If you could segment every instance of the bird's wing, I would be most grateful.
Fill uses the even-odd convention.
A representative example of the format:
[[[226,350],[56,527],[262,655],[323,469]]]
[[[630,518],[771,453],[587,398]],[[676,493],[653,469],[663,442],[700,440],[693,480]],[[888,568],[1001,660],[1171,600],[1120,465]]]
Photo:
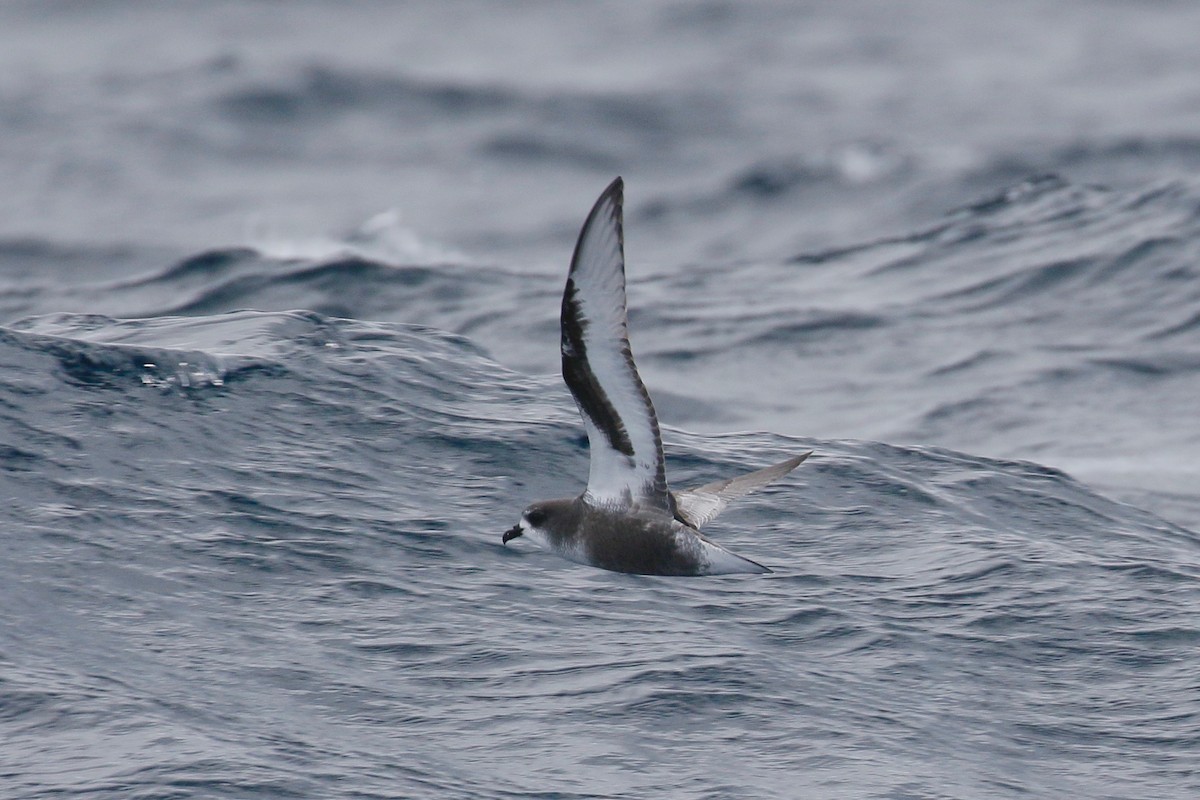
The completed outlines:
[[[562,302],[561,323],[562,372],[580,410],[590,443],[590,471],[585,499],[592,504],[617,508],[636,505],[670,514],[674,511],[666,480],[660,431],[652,402],[640,378],[631,353],[627,332],[622,216],[623,182],[619,177],[600,195],[584,224],[574,252]]]
[[[686,524],[698,529],[715,518],[734,500],[752,492],[782,477],[794,469],[809,456],[809,452],[768,467],[735,478],[713,482],[699,487],[680,491],[674,494],[676,517]]]

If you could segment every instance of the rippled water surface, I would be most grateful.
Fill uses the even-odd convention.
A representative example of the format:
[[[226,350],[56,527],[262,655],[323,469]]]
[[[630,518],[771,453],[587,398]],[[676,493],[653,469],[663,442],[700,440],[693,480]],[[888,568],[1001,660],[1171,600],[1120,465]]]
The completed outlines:
[[[0,798],[644,798],[1193,798],[1200,794],[1200,416],[1200,165],[1197,10],[1185,4],[1023,2],[1011,5],[715,3],[441,5],[346,3],[160,5],[111,0],[88,4],[12,2],[0,13],[0,645]],[[583,428],[557,371],[558,308],[570,247],[590,204],[615,173],[625,176],[632,344],[663,421],[670,480],[681,489],[815,450],[790,477],[728,510],[708,532],[774,573],[695,580],[626,576],[575,565],[501,536],[528,501],[580,492],[589,462]]]

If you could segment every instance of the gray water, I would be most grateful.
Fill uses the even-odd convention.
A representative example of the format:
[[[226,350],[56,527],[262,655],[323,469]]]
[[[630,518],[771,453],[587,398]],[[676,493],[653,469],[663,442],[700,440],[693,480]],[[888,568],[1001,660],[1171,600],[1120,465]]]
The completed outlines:
[[[1200,421],[1200,49],[1200,7],[1179,3],[652,3],[628,4],[146,3],[0,4],[0,780],[0,798],[645,798],[1194,798],[1200,791]],[[705,483],[813,448],[815,455],[787,479],[731,508],[707,532],[775,573],[694,580],[625,576],[573,564],[500,536],[529,501],[581,491],[589,458],[581,424],[558,370],[558,304],[573,239],[594,198],[615,174],[624,175],[632,347],[660,414],[673,486]]]

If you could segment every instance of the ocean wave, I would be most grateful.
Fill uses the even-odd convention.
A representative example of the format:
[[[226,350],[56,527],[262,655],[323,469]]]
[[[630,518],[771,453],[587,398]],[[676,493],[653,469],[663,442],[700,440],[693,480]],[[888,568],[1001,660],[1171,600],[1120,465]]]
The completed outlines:
[[[1057,469],[935,448],[759,434],[705,435],[664,427],[669,474],[675,487],[699,484],[813,448],[803,469],[733,509],[708,531],[714,538],[769,563],[776,572],[763,581],[713,584],[609,574],[526,548],[500,546],[500,533],[527,501],[581,491],[589,457],[578,417],[557,376],[533,378],[503,368],[464,337],[421,326],[333,319],[310,312],[242,313],[120,321],[91,314],[27,319],[0,334],[0,436],[11,523],[20,519],[2,584],[13,588],[32,576],[56,597],[17,616],[32,630],[54,630],[40,696],[12,684],[15,724],[44,744],[86,724],[111,740],[132,735],[120,720],[156,721],[156,735],[177,742],[195,728],[224,738],[269,722],[279,741],[257,739],[262,766],[251,771],[208,737],[188,745],[204,763],[179,765],[173,744],[141,743],[113,783],[127,791],[193,774],[192,786],[243,785],[257,773],[273,792],[293,783],[268,757],[313,748],[312,719],[338,719],[334,759],[359,757],[402,731],[418,766],[388,780],[406,792],[436,779],[441,742],[469,716],[486,751],[499,731],[510,749],[543,753],[545,726],[574,740],[576,730],[620,726],[652,709],[670,718],[702,719],[769,748],[790,740],[797,727],[777,716],[782,706],[813,720],[835,741],[885,735],[871,719],[934,716],[966,737],[1022,720],[1031,703],[1071,704],[1079,718],[1115,722],[1103,687],[1151,670],[1154,695],[1183,696],[1196,629],[1191,587],[1200,579],[1200,539],[1152,514],[1102,497]],[[1120,692],[1123,719],[1172,750],[1190,747],[1186,715],[1165,715],[1149,695]],[[154,387],[141,379],[140,360],[223,363],[223,385]],[[1051,715],[1021,735],[1070,749],[1072,725]],[[137,670],[137,685],[97,677],[96,653],[119,654],[119,671]],[[1146,747],[1098,722],[1090,747]],[[1094,700],[1080,700],[1081,679],[1058,671],[1066,663],[1085,669]],[[230,357],[248,360],[243,380],[228,380]],[[945,717],[945,697],[960,698],[967,710]],[[20,733],[9,744],[32,756],[32,739]],[[519,643],[540,635],[554,645],[532,650]],[[91,366],[87,381],[70,366],[82,357]],[[987,727],[977,722],[977,704],[987,704]],[[169,713],[146,698],[169,697]]]
[[[520,98],[513,91],[494,86],[471,85],[464,83],[428,81],[382,73],[369,73],[320,64],[312,64],[299,69],[297,73],[274,84],[243,86],[229,90],[216,102],[224,114],[241,122],[287,124],[365,110],[382,111],[397,117],[433,120],[477,113],[490,113],[513,106]]]

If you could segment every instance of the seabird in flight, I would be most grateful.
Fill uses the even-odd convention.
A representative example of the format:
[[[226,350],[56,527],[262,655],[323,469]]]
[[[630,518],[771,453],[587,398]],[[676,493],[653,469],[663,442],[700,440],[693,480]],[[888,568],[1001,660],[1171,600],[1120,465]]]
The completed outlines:
[[[700,534],[699,528],[719,515],[733,501],[789,473],[812,453],[805,453],[743,476],[673,493],[668,487],[659,426],[651,399],[637,371],[630,349],[627,330],[622,218],[623,182],[618,176],[598,198],[582,228],[570,266],[561,309],[562,375],[576,402],[586,428],[590,450],[590,472],[586,490],[579,497],[535,502],[524,510],[519,523],[502,535],[504,543],[521,536],[537,541],[563,557],[592,566],[627,573],[686,576],[770,572],[769,568],[729,551]]]

